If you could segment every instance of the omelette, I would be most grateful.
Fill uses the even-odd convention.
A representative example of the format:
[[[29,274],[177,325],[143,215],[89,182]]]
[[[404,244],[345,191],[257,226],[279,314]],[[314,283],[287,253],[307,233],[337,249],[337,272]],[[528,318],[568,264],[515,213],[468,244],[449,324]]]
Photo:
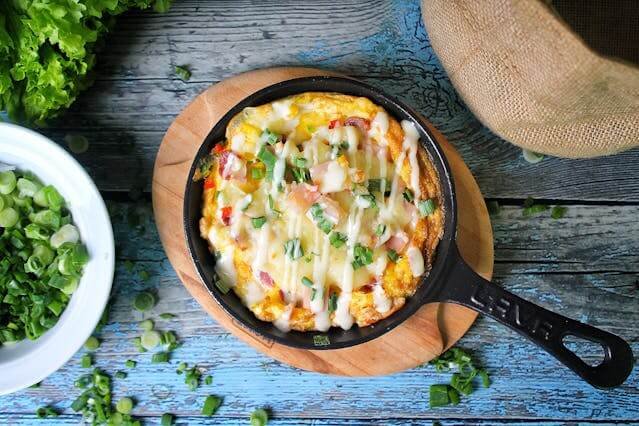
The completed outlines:
[[[419,145],[419,133],[411,120],[398,121],[369,99],[334,93],[306,92],[254,107],[246,108],[231,119],[226,129],[225,140],[217,143],[196,174],[204,186],[200,232],[216,256],[216,269],[221,289],[232,289],[258,319],[272,323],[282,331],[325,331],[332,327],[351,328],[355,323],[361,327],[371,325],[397,311],[415,292],[422,276],[429,271],[436,247],[442,235],[444,215],[438,176],[427,154]]]

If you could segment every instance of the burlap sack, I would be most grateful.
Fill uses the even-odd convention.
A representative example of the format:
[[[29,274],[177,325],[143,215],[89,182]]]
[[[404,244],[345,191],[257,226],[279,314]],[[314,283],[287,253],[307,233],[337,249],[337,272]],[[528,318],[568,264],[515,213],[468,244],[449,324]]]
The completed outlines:
[[[597,55],[543,2],[535,0],[422,0],[422,15],[433,47],[458,92],[477,117],[498,135],[521,147],[537,152],[564,157],[590,157],[616,153],[639,145],[639,68]]]

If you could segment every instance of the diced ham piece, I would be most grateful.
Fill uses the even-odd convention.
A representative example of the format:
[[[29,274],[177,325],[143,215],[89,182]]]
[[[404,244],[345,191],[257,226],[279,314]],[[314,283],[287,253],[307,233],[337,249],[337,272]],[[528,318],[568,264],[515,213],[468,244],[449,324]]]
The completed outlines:
[[[385,244],[387,248],[392,249],[399,253],[403,252],[407,245],[409,241],[408,235],[402,231],[401,231],[396,234],[390,237],[386,244]]]
[[[344,125],[347,126],[354,126],[360,128],[360,129],[363,133],[367,133],[370,130],[371,126],[370,120],[364,118],[358,117],[356,117],[352,116],[354,117],[349,117],[344,121]]]
[[[290,207],[298,213],[303,213],[307,211],[313,203],[315,203],[320,196],[321,195],[316,186],[309,185],[305,183],[301,183],[294,186],[290,192],[287,200]]]
[[[274,283],[273,279],[268,272],[264,271],[259,271],[259,276],[260,280],[265,286],[269,287],[273,287]]]
[[[311,179],[313,183],[319,186],[320,193],[329,193],[342,191],[345,187],[347,175],[347,171],[336,159],[315,165],[310,169]]]
[[[332,120],[329,122],[328,129],[333,129],[337,127],[341,127],[342,125],[342,121],[339,119],[334,119],[336,120]]]
[[[219,168],[220,174],[223,179],[227,180],[234,179],[241,180],[246,177],[246,165],[244,161],[237,155],[230,151],[225,151],[220,154],[219,159]]]

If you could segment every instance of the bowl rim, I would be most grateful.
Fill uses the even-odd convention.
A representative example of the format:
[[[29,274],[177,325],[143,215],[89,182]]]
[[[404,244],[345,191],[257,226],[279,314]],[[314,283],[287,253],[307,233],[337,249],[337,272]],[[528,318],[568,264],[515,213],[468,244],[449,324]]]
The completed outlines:
[[[62,181],[72,175],[74,180],[68,186],[76,189],[83,188],[83,198],[87,198],[91,203],[91,225],[102,224],[95,230],[96,236],[93,240],[83,235],[83,242],[90,248],[99,245],[101,251],[92,254],[95,269],[96,277],[91,277],[86,270],[81,279],[78,289],[91,283],[92,288],[81,293],[77,289],[55,326],[35,341],[24,340],[13,347],[23,344],[32,346],[23,357],[12,359],[3,366],[2,380],[0,380],[0,396],[21,390],[41,381],[66,364],[83,345],[87,338],[92,335],[102,315],[110,297],[115,270],[115,250],[113,230],[107,208],[97,187],[82,165],[64,149],[52,140],[36,131],[11,123],[0,123],[0,156],[5,153],[24,160],[25,164],[29,164],[29,158],[11,153],[23,151],[34,152],[41,156],[45,155],[55,163],[58,170],[65,170],[60,173]],[[65,315],[71,316],[73,311],[68,308],[73,308],[77,311],[83,310],[81,321],[72,323]],[[2,150],[3,143],[9,143],[18,138],[22,145],[15,147],[15,151]],[[77,208],[70,204],[69,210],[76,219],[79,215]],[[79,302],[93,301],[89,308]],[[71,331],[60,339],[59,332]],[[23,368],[25,361],[29,363],[28,368]],[[91,240],[96,243],[89,244]]]

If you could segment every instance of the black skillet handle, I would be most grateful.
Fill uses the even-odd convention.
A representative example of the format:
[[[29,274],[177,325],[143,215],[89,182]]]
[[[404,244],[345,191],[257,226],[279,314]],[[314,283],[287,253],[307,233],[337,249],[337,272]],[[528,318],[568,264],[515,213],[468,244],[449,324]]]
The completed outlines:
[[[455,246],[450,255],[450,268],[447,283],[438,296],[439,300],[463,305],[489,316],[519,333],[544,349],[590,384],[599,388],[611,388],[622,384],[629,375],[633,367],[633,354],[628,343],[617,336],[589,325],[565,317],[545,309],[521,298],[486,280],[478,275],[464,262]],[[604,351],[604,359],[599,365],[593,366],[586,363],[573,352],[568,349],[563,342],[564,337],[571,335],[600,344]]]

